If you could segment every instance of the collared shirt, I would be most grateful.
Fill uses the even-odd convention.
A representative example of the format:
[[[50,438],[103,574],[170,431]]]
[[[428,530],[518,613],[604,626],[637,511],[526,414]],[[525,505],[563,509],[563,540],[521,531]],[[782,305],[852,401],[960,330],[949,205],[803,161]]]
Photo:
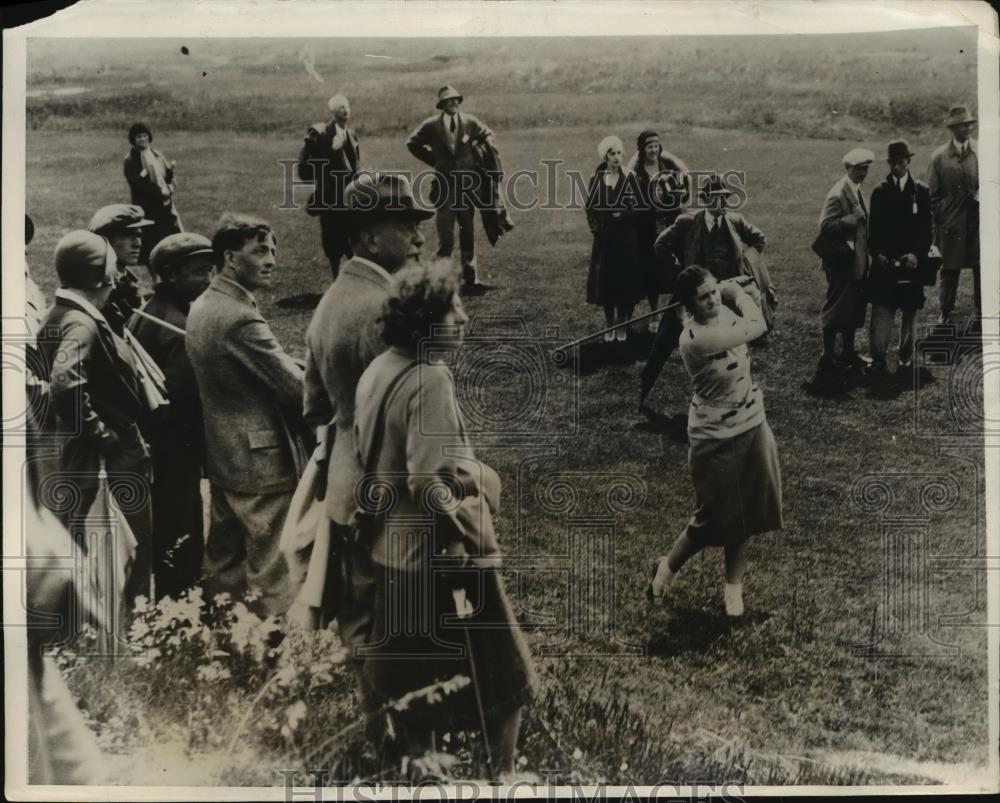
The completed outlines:
[[[107,324],[108,322],[101,312],[84,296],[70,288],[60,288],[55,291],[55,297],[71,301],[78,305],[93,318],[98,321]]]
[[[846,183],[853,191],[863,209],[867,209],[867,205],[862,197],[861,184],[856,184],[848,177]]]
[[[971,140],[967,140],[963,143],[959,143],[953,137],[952,142],[952,146],[959,154],[963,156],[972,150]]]
[[[251,304],[255,309],[257,308],[256,301],[253,293],[237,281],[219,273],[216,278],[229,284],[239,289],[243,293],[244,293]]]
[[[708,232],[713,232],[717,225],[721,225],[723,215],[715,215],[710,211],[706,213],[704,220],[706,228]]]
[[[383,267],[372,261],[355,255],[353,259],[366,265],[391,283],[393,281],[392,277]]]
[[[334,125],[334,134],[332,138],[331,146],[334,150],[338,150],[344,146],[347,136],[346,128],[343,128],[335,122]]]
[[[448,136],[451,147],[454,148],[457,139],[459,123],[459,116],[457,112],[453,115],[449,115],[445,111],[442,115],[442,120],[447,137]],[[451,124],[453,120],[455,124],[455,130],[451,131]]]
[[[903,177],[896,177],[894,174],[892,177],[897,188],[902,192],[910,178],[909,170]]]

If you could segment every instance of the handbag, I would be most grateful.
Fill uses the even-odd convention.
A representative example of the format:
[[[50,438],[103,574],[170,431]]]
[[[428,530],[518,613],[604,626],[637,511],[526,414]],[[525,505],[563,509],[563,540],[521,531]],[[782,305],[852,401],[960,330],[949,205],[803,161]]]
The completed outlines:
[[[820,231],[811,246],[812,250],[822,259],[824,264],[836,272],[846,271],[854,262],[854,252],[845,241],[837,237],[829,236]]]

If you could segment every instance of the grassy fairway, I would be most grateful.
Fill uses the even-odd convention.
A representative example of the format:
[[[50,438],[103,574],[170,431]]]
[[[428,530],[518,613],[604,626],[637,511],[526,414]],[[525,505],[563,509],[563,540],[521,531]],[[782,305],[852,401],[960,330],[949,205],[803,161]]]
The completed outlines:
[[[497,290],[467,302],[481,350],[467,349],[454,366],[468,411],[504,424],[479,443],[478,451],[504,478],[505,496],[497,527],[510,560],[508,586],[543,670],[544,692],[527,720],[522,748],[530,769],[561,768],[567,778],[655,781],[665,778],[759,783],[892,781],[893,771],[826,761],[831,751],[883,752],[908,759],[978,764],[986,761],[986,632],[982,626],[986,578],[961,560],[984,551],[982,448],[969,421],[981,416],[981,374],[974,356],[934,371],[936,382],[886,401],[867,397],[863,388],[841,403],[809,397],[799,386],[811,377],[820,348],[818,320],[825,284],[810,248],[823,195],[840,174],[839,157],[857,144],[883,155],[890,133],[908,135],[918,177],[940,137],[938,94],[973,95],[965,55],[891,37],[854,43],[850,51],[781,38],[769,50],[722,52],[705,75],[692,41],[663,49],[662,62],[646,41],[631,58],[646,86],[668,81],[671,90],[619,94],[629,66],[612,71],[616,50],[592,42],[547,53],[540,45],[517,61],[502,47],[471,72],[469,53],[449,44],[403,45],[410,70],[365,65],[358,53],[382,51],[355,43],[344,81],[361,131],[364,167],[417,169],[403,145],[407,128],[428,113],[435,88],[452,80],[466,93],[467,109],[495,127],[508,174],[555,159],[590,176],[601,136],[617,132],[629,147],[642,127],[658,128],[666,146],[697,169],[746,170],[749,201],[743,213],[768,236],[767,254],[780,297],[777,330],[753,362],[783,461],[785,530],[754,541],[747,584],[748,621],[730,630],[721,612],[722,556],[715,550],[693,560],[680,577],[669,616],[648,610],[642,594],[649,561],[667,549],[694,509],[685,444],[653,430],[636,412],[640,356],[588,348],[569,368],[546,363],[548,340],[577,338],[601,325],[600,311],[583,303],[591,239],[582,210],[536,209],[515,214],[516,229],[492,249],[478,231],[481,271]],[[258,299],[279,340],[299,353],[310,312],[276,306],[279,298],[323,290],[329,280],[316,222],[300,209],[282,210],[282,159],[295,158],[305,124],[321,117],[322,99],[334,89],[304,80],[294,47],[271,44],[255,62],[211,52],[225,80],[178,100],[191,75],[142,69],[124,111],[97,101],[114,95],[112,79],[100,79],[94,102],[28,101],[38,128],[28,133],[27,204],[38,230],[28,258],[43,288],[53,290],[52,247],[65,230],[84,226],[97,206],[128,199],[121,168],[127,124],[141,116],[178,167],[178,207],[188,229],[209,233],[223,209],[255,213],[273,221],[279,236],[279,281]],[[275,783],[274,769],[300,765],[309,738],[293,746],[262,741],[259,752],[224,769],[233,782]],[[885,556],[880,519],[912,517],[905,532],[924,539],[929,573],[895,549]],[[926,593],[925,626],[905,625],[887,594],[904,576]],[[685,411],[688,380],[675,357],[653,393],[655,405]],[[346,689],[307,714],[302,734],[322,734],[352,706]],[[510,349],[496,333],[524,333],[540,343],[544,375]],[[536,398],[543,398],[545,434],[509,434]],[[150,703],[141,712],[149,738],[165,738],[172,715]],[[878,494],[856,484],[871,474],[890,489],[889,507],[877,511]],[[829,74],[845,64],[857,73],[848,91]],[[76,690],[96,688],[82,665],[72,673]],[[856,649],[875,639],[884,658],[864,658]],[[941,84],[912,89],[915,70],[931,82],[939,68]],[[963,277],[959,306],[971,308],[970,277]],[[828,109],[851,108],[850,121],[831,123]],[[39,67],[36,85],[55,86],[54,75]],[[933,289],[922,320],[929,324],[937,312]],[[210,740],[182,748],[212,756]],[[257,689],[230,690],[244,706]],[[90,80],[81,72],[61,73],[63,83]],[[494,369],[480,372],[484,352],[494,353]],[[426,254],[433,255],[434,227],[428,224]],[[107,56],[115,80],[126,74]],[[876,163],[868,187],[885,173]],[[215,102],[218,118],[201,114]]]

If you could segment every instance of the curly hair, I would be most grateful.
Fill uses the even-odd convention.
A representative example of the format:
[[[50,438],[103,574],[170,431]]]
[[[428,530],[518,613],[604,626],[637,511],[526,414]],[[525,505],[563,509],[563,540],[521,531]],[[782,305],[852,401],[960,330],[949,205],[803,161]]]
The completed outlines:
[[[453,298],[459,289],[458,279],[450,265],[440,265],[407,267],[395,274],[394,292],[385,303],[379,321],[383,338],[387,345],[408,349],[414,349],[420,341],[430,336],[434,326],[443,322],[453,305]]]
[[[153,136],[151,131],[145,123],[137,122],[130,127],[128,134],[128,141],[134,146],[136,137],[141,133],[145,133],[148,137],[150,144],[153,140]]]
[[[277,239],[269,223],[263,219],[241,213],[225,212],[221,216],[215,233],[212,238],[212,246],[216,262],[220,267],[223,263],[226,251],[239,251],[244,247],[245,243],[251,240],[270,237],[277,246]]]
[[[705,268],[699,265],[693,264],[682,271],[676,280],[673,295],[673,300],[681,302],[690,313],[693,309],[698,289],[707,279],[712,278],[712,274]]]

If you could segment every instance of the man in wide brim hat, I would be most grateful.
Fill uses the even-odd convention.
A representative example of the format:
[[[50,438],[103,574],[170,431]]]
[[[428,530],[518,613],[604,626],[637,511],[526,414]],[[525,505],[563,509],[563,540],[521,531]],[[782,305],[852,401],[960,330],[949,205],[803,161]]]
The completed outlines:
[[[438,90],[438,100],[436,106],[436,108],[443,110],[447,102],[452,99],[456,99],[460,105],[464,99],[457,89],[449,85],[447,85]]]
[[[343,225],[349,230],[349,237],[355,237],[360,230],[373,224],[389,221],[404,223],[418,223],[434,216],[434,211],[423,208],[417,205],[410,182],[404,175],[363,173],[347,186],[344,195]]]
[[[941,254],[942,265],[939,277],[940,324],[949,324],[955,306],[960,273],[964,267],[973,271],[974,300],[977,317],[981,315],[981,295],[980,278],[978,145],[970,136],[976,120],[966,105],[954,105],[949,110],[945,123],[951,134],[949,142],[936,149],[931,158],[925,179],[931,193],[931,205],[935,226],[935,242]]]

